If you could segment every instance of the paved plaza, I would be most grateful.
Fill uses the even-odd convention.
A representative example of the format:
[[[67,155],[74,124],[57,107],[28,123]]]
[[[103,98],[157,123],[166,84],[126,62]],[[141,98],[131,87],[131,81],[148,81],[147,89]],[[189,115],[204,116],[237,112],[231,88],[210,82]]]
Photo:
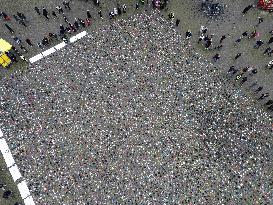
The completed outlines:
[[[273,195],[272,134],[269,114],[239,88],[227,82],[216,67],[202,55],[194,52],[184,38],[170,22],[161,17],[161,12],[156,10],[137,14],[127,20],[119,19],[101,27],[76,43],[67,46],[62,51],[29,66],[27,70],[17,71],[9,77],[4,78],[0,87],[0,125],[8,144],[37,204],[200,204],[272,204]]]

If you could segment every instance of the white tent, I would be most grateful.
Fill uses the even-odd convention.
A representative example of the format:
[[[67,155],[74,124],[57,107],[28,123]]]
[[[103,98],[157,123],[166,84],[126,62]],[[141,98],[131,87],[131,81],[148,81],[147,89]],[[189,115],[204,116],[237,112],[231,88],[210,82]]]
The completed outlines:
[[[15,165],[9,168],[9,170],[11,174],[14,181],[15,182],[22,177],[22,176],[19,171],[18,167],[15,163]]]
[[[35,204],[32,197],[30,196],[25,199],[24,200],[24,204],[27,205],[35,205]]]
[[[21,196],[23,200],[24,199],[26,199],[29,195],[30,197],[30,192],[25,181],[20,182],[18,185],[17,185]]]

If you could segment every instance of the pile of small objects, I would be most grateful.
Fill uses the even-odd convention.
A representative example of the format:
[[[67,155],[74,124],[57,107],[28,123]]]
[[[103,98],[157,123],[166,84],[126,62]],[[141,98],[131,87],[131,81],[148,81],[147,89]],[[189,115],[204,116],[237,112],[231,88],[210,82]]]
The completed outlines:
[[[213,18],[214,17],[219,16],[224,13],[224,5],[223,5],[219,3],[215,3],[211,0],[202,0],[201,6],[201,10],[208,16]]]

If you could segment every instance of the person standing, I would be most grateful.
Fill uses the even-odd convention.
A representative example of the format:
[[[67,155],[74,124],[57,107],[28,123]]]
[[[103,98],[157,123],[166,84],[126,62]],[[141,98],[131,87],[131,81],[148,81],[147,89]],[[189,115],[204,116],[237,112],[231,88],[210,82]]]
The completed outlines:
[[[63,32],[64,34],[65,29],[63,25],[61,23],[60,26],[60,32]]]
[[[26,25],[24,20],[20,19],[19,22],[19,24],[21,24],[26,27],[28,26]]]
[[[186,35],[186,39],[190,39],[192,36],[192,34],[190,30],[187,30]]]
[[[123,13],[126,13],[126,4],[123,4],[122,9],[123,9]]]
[[[235,61],[236,60],[241,56],[241,53],[237,53],[235,57]]]
[[[273,105],[271,105],[267,108],[272,111],[273,111]]]
[[[20,21],[19,17],[17,15],[13,15],[14,19],[18,22]]]
[[[20,49],[24,51],[26,53],[29,51],[24,47],[25,46],[20,45]]]
[[[2,17],[3,16],[5,20],[11,20],[10,16],[9,16],[4,12],[0,12],[0,17],[2,13]]]
[[[273,100],[269,100],[264,104],[267,106],[269,106],[273,104]]]
[[[75,19],[74,25],[76,29],[79,29],[79,24],[76,18]]]
[[[269,54],[272,50],[269,46],[268,49],[267,47],[263,53],[265,56],[266,54],[269,55]]]
[[[86,26],[90,26],[91,24],[91,20],[88,18],[87,17],[85,21],[86,25]]]
[[[87,10],[87,18],[90,19],[91,19],[91,15],[90,10]]]
[[[119,17],[122,13],[120,6],[118,5],[117,7]]]
[[[100,10],[98,13],[101,19],[103,19],[102,15],[102,11]]]
[[[84,20],[83,20],[79,18],[78,17],[78,21],[81,26],[85,28],[85,24]]]
[[[205,37],[203,36],[205,35],[201,34],[198,39],[198,43],[197,41],[198,44],[203,41]]]
[[[268,44],[271,44],[273,41],[273,36],[271,37],[270,38],[268,42]]]
[[[26,41],[28,45],[32,47],[33,45],[31,41],[29,41],[31,40],[27,38]]]
[[[44,8],[46,7],[43,7],[42,12],[46,19],[48,20],[49,19],[48,15],[48,11]]]
[[[117,16],[118,15],[118,11],[117,8],[114,8],[113,11],[114,11],[114,15]]]
[[[16,36],[12,36],[12,39],[19,45],[20,45],[22,41],[17,37]]]
[[[258,17],[258,22],[257,26],[261,23],[263,22],[263,18],[262,17]]]
[[[67,23],[69,23],[69,22],[65,14],[63,14],[64,21]]]
[[[263,88],[261,85],[260,87],[259,87],[254,91],[256,94],[264,89]]]
[[[63,15],[63,11],[62,7],[58,6],[56,6],[56,8],[58,11],[60,15],[62,13]]]
[[[168,14],[170,20],[174,19],[174,13],[172,12],[170,14],[169,12],[169,16]]]
[[[40,8],[36,7],[34,8],[37,14],[40,15],[41,14],[39,9]]]
[[[178,20],[177,18],[176,23],[177,28],[180,22],[179,18]]]
[[[17,62],[18,62],[16,56],[12,53],[10,53],[9,56],[12,60],[12,61]]]
[[[56,11],[52,11],[52,16],[55,18],[57,18],[57,16],[55,12]]]
[[[261,95],[258,99],[259,100],[261,100],[268,97],[269,95],[269,93],[265,93]]]
[[[258,33],[255,29],[254,32],[253,30],[248,38],[249,38],[249,39],[257,37]]]
[[[219,60],[220,58],[220,54],[215,54],[213,57],[213,58],[215,62]]]
[[[19,17],[20,18],[23,20],[26,20],[26,18],[24,14],[19,12],[17,12],[17,14]]]
[[[248,75],[252,76],[256,74],[257,74],[257,69],[252,69],[250,74]]]
[[[241,83],[241,85],[245,83],[247,81],[247,77],[243,77]]]
[[[257,40],[259,41],[256,41],[256,46],[255,44],[254,48],[258,49],[265,43],[261,40]]]
[[[242,12],[243,16],[254,6],[252,5],[248,5],[247,8],[246,6]]]
[[[136,10],[140,9],[139,8],[139,3],[137,1],[136,6]]]
[[[239,70],[234,68],[236,67],[232,66],[231,66],[229,70],[229,72],[232,72],[232,75],[235,75],[238,71]]]
[[[8,24],[4,24],[9,31],[10,33],[14,33],[14,31]]]
[[[227,37],[224,35],[222,37],[221,35],[220,44],[222,44],[223,40]]]
[[[99,7],[100,5],[100,1],[98,0],[96,0],[96,6]]]
[[[71,10],[71,8],[68,1],[63,1],[63,4],[65,7],[66,8],[70,10]]]
[[[205,48],[206,50],[209,49],[209,48],[212,44],[212,39],[208,38],[208,39],[205,44]]]
[[[243,38],[248,36],[248,32],[246,31],[242,33],[242,36]]]
[[[42,43],[45,47],[46,46],[49,44],[49,41],[47,37],[44,37],[42,41]]]

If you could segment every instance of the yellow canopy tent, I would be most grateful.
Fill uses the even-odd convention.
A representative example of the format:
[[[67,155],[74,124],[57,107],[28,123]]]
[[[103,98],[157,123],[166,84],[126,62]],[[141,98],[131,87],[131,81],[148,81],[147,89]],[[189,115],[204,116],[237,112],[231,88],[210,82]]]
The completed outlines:
[[[2,67],[7,67],[11,62],[11,60],[6,53],[12,49],[12,45],[7,42],[3,39],[0,39],[0,65],[4,66]]]

